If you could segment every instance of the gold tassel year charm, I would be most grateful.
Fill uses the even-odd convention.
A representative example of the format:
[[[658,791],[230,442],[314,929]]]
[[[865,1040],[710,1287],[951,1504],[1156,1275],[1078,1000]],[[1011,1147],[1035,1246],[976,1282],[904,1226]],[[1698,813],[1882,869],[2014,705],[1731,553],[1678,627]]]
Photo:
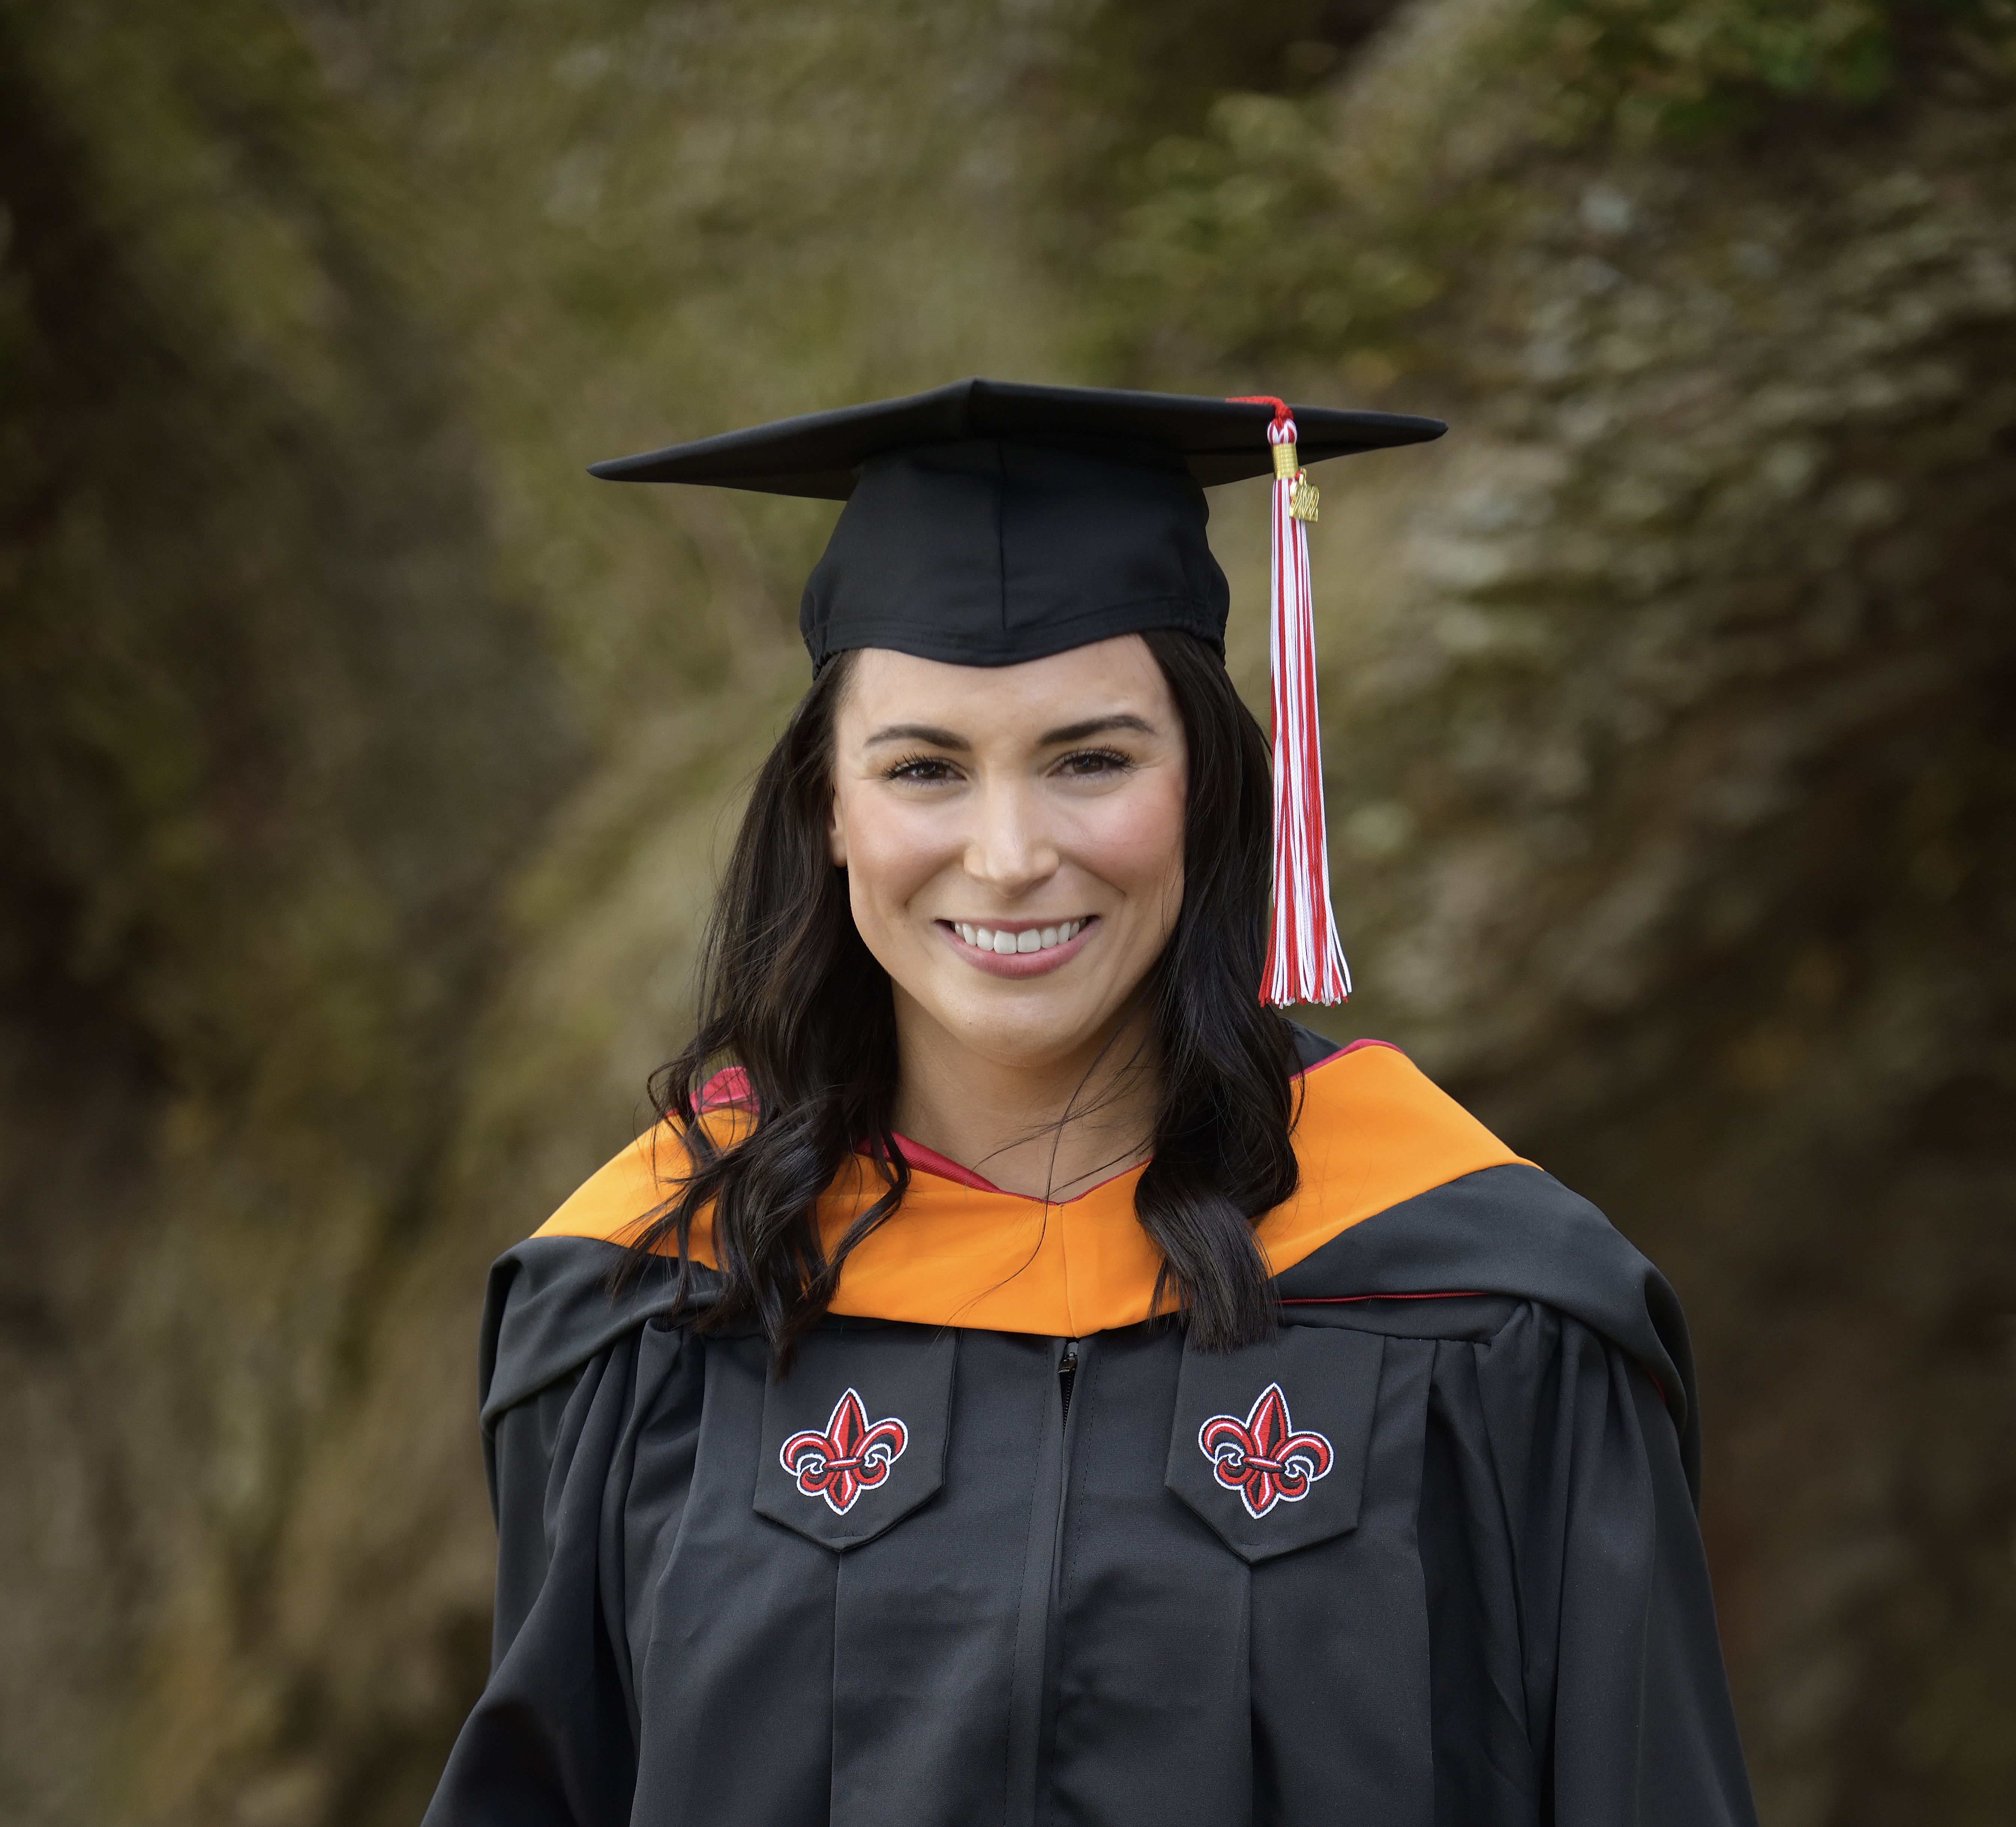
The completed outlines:
[[[1294,518],[1311,523],[1318,520],[1320,497],[1319,490],[1299,464],[1296,445],[1285,441],[1271,447],[1276,480],[1292,479],[1293,485],[1290,497],[1290,513]]]

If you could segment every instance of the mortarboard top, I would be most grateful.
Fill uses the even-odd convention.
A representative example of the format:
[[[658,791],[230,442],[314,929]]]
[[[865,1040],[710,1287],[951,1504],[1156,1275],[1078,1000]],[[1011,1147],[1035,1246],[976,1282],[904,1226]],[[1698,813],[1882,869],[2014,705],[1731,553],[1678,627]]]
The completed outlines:
[[[801,628],[815,667],[848,647],[883,647],[952,663],[992,665],[1031,660],[1118,634],[1175,627],[1222,647],[1229,593],[1205,538],[1204,487],[1273,473],[1270,404],[1131,391],[1052,387],[970,379],[912,396],[791,418],[592,466],[602,479],[704,485],[848,503],[801,604]],[[1391,414],[1303,407],[1295,414],[1301,463],[1431,439],[1446,429],[1440,421]]]
[[[1329,898],[1306,528],[1317,503],[1303,466],[1330,458],[1437,438],[1446,427],[1431,419],[1235,399],[995,382],[975,378],[905,398],[796,417],[592,466],[602,479],[693,484],[844,501],[846,504],[802,596],[799,624],[816,672],[837,652],[878,647],[956,665],[1005,665],[1040,658],[1119,635],[1176,629],[1207,641],[1221,654],[1230,593],[1206,539],[1205,486],[1273,474],[1271,622],[1275,783],[1274,908],[1262,1000],[1338,1002],[1350,986]]]
[[[1132,447],[1180,459],[1201,486],[1214,486],[1273,473],[1265,431],[1273,416],[1271,403],[1127,390],[1047,386],[970,378],[914,395],[800,416],[592,466],[591,473],[604,480],[688,483],[842,501],[852,495],[862,463],[891,451],[935,444],[989,441],[1090,451]],[[1447,429],[1442,421],[1402,415],[1306,406],[1294,409],[1302,463],[1437,438]]]

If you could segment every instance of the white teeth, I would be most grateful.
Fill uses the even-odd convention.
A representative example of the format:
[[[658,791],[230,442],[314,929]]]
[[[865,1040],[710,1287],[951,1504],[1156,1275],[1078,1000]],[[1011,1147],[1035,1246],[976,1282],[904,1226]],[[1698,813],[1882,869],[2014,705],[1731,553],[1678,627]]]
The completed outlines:
[[[999,955],[1028,954],[1048,950],[1075,939],[1083,928],[1085,921],[1081,918],[1060,925],[1024,930],[1018,933],[998,930],[963,922],[951,922],[960,938],[970,946]]]

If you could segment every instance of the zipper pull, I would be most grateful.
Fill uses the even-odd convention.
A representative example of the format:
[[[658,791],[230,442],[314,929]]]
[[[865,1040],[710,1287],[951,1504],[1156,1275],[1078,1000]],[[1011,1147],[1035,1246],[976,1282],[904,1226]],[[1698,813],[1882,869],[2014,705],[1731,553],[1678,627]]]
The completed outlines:
[[[1072,1339],[1065,1341],[1060,1362],[1058,1373],[1064,1414],[1067,1419],[1078,1363],[1078,1340]]]

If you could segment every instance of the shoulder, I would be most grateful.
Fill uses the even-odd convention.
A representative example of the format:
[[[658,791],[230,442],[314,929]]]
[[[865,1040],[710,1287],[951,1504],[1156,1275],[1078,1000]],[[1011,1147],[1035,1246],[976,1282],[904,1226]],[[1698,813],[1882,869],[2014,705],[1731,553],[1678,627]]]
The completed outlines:
[[[1520,1157],[1424,1075],[1398,1049],[1380,1041],[1363,1040],[1334,1048],[1303,1029],[1295,1032],[1302,1067],[1297,1081],[1294,1139],[1300,1172],[1298,1191],[1264,1219],[1258,1234],[1264,1250],[1277,1270],[1298,1264],[1341,1234],[1426,1191],[1487,1169],[1520,1163]]]
[[[1350,1202],[1354,1214],[1281,1267],[1276,1287],[1285,1310],[1309,1317],[1365,1300],[1490,1295],[1538,1302],[1579,1320],[1642,1365],[1656,1381],[1681,1432],[1690,1466],[1695,1447],[1694,1371],[1687,1328],[1677,1297],[1659,1270],[1589,1202],[1509,1148],[1393,1048],[1363,1045],[1333,1054],[1309,1068],[1297,1145],[1310,1191],[1333,1206]]]
[[[1262,1228],[1284,1299],[1312,1300],[1362,1295],[1487,1291],[1545,1299],[1574,1293],[1589,1282],[1651,1270],[1597,1208],[1512,1150],[1392,1046],[1363,1040],[1332,1051],[1305,1069],[1294,1139],[1304,1182],[1294,1200],[1269,1215]],[[1309,1247],[1283,1249],[1290,1238],[1275,1231],[1279,1219],[1309,1233]]]
[[[1678,1303],[1657,1268],[1619,1233],[1597,1208],[1531,1163],[1515,1161],[1479,1166],[1414,1193],[1337,1234],[1280,1273],[1276,1283],[1284,1303],[1317,1304],[1372,1296],[1494,1294],[1538,1301],[1575,1315],[1658,1368],[1657,1359],[1672,1355],[1661,1335],[1679,1322]]]
[[[710,1303],[717,1285],[711,1270],[692,1268],[683,1297],[673,1263],[619,1287],[614,1277],[625,1254],[621,1246],[597,1238],[540,1234],[505,1252],[491,1267],[481,1325],[479,1393],[483,1427],[491,1430],[498,1417],[651,1321],[689,1313]]]
[[[1483,1167],[1518,1162],[1519,1156],[1390,1043],[1363,1039],[1310,1056],[1317,1037],[1298,1030],[1298,1050],[1303,1054],[1294,1141],[1305,1170],[1323,1175],[1347,1159],[1370,1191],[1394,1190],[1402,1196]]]
[[[650,1129],[584,1182],[535,1234],[535,1238],[587,1238],[627,1246],[667,1210],[683,1187],[689,1163],[685,1131],[676,1119],[669,1116]],[[754,1108],[745,1076],[739,1068],[728,1068],[715,1074],[699,1093],[697,1123],[716,1148],[725,1150],[745,1136],[754,1125]],[[696,1213],[689,1240],[693,1262],[711,1269],[714,1266],[710,1210]]]
[[[688,1158],[679,1126],[669,1121],[659,1123],[607,1162],[576,1190],[531,1237],[507,1251],[492,1265],[487,1290],[481,1348],[481,1398],[485,1427],[501,1413],[572,1370],[648,1320],[670,1314],[681,1304],[675,1263],[617,1288],[616,1277],[630,1241],[665,1210],[683,1184]],[[713,1292],[712,1256],[705,1213],[695,1218],[686,1303],[704,1303]],[[729,1141],[745,1119],[738,1104],[710,1105],[700,1119],[718,1144]]]

